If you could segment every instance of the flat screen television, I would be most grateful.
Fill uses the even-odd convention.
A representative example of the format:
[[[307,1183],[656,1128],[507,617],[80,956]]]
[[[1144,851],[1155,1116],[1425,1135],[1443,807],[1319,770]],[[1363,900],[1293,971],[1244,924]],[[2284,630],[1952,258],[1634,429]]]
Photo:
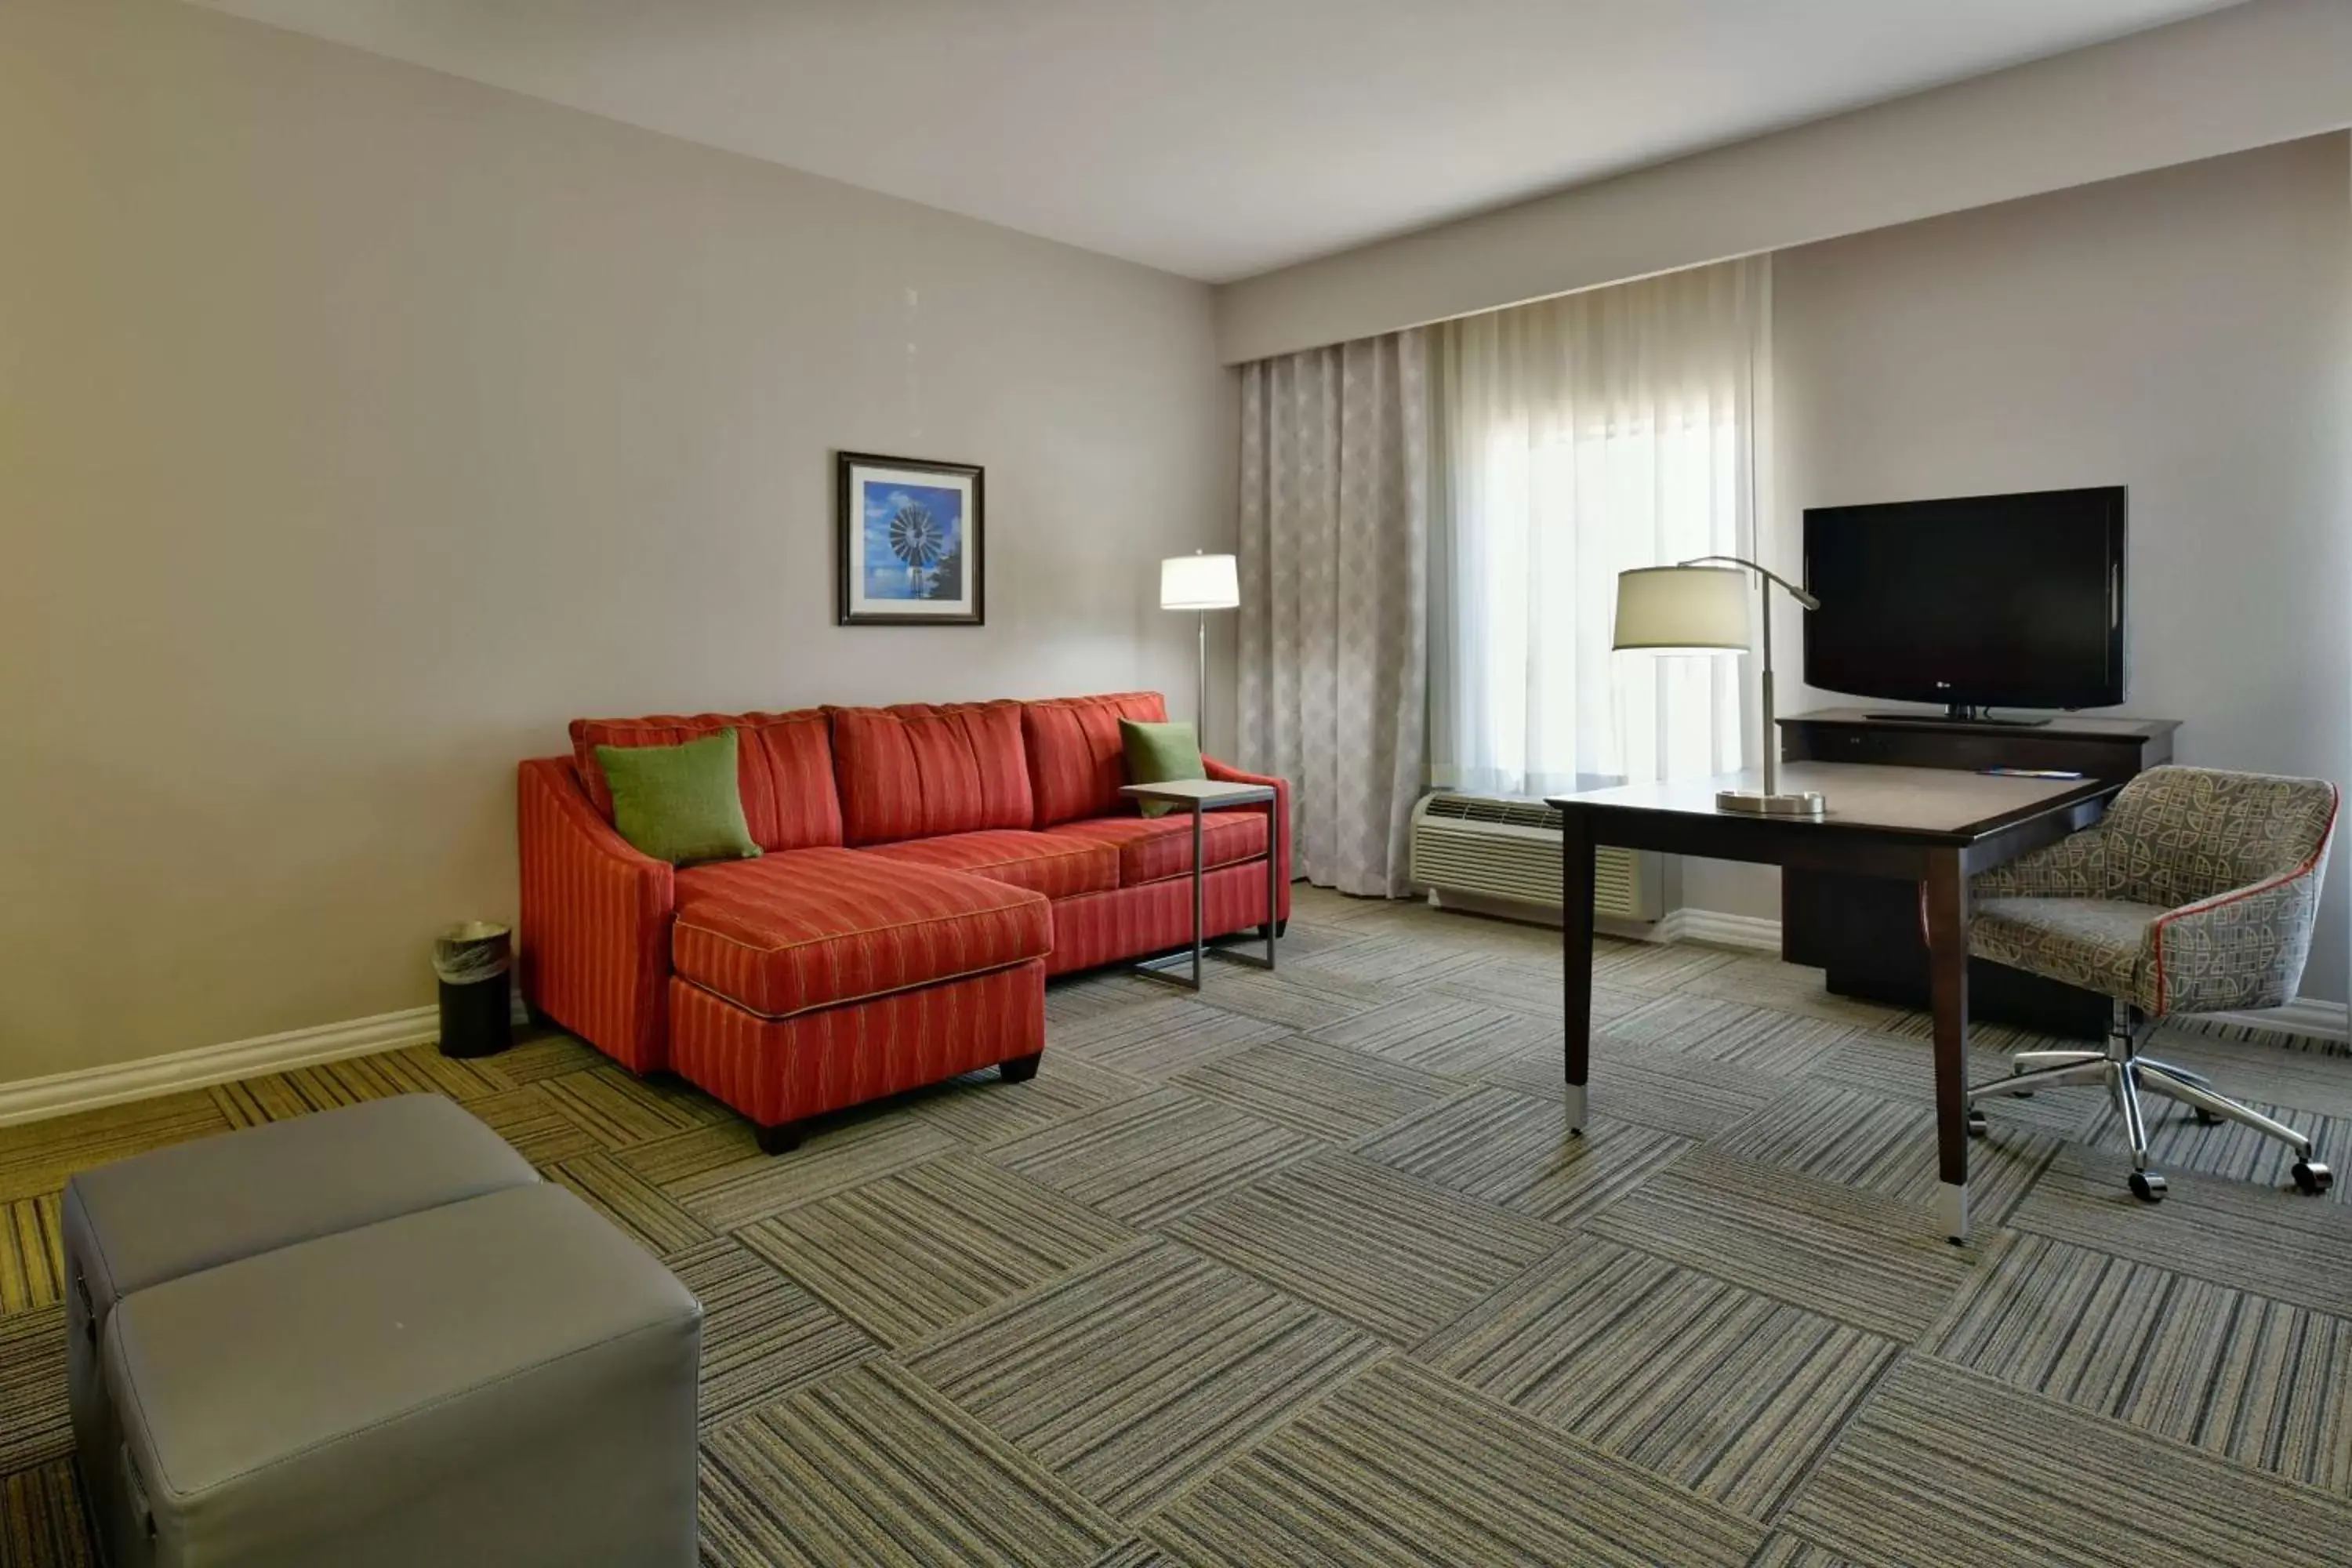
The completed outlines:
[[[1885,700],[1944,703],[1951,719],[1981,719],[1989,708],[2075,709],[2116,705],[2125,699],[2124,634],[2125,488],[2111,487],[1808,510],[1804,515],[1804,584],[1822,604],[1804,617],[1804,679],[1815,688]]]

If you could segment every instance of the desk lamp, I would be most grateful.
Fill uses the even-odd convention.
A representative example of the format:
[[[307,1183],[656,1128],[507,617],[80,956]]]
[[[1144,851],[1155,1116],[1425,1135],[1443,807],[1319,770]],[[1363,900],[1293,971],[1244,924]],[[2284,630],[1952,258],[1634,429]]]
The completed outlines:
[[[1669,566],[1628,570],[1619,574],[1613,647],[1664,653],[1761,653],[1762,790],[1719,790],[1717,810],[1796,818],[1820,818],[1825,810],[1818,792],[1779,793],[1769,586],[1777,583],[1807,609],[1820,608],[1819,601],[1805,590],[1753,562],[1734,556],[1706,555]],[[1763,595],[1760,649],[1751,642],[1745,569],[1757,574]]]

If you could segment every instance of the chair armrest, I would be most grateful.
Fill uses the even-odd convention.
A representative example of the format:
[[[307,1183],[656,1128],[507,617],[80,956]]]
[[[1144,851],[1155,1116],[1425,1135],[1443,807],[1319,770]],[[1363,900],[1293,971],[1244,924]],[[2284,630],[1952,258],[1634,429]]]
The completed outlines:
[[[2297,870],[2170,910],[2151,922],[2145,939],[2155,974],[2156,1016],[2273,1007],[2294,1000],[2307,958],[2318,906],[2326,858],[2326,847]]]
[[[1973,898],[2049,897],[2094,898],[2110,896],[2106,830],[2104,824],[2090,827],[1973,877],[1969,889]]]
[[[1211,758],[1203,757],[1204,773],[1211,781],[1270,787],[1276,793],[1271,806],[1273,845],[1277,865],[1276,921],[1286,921],[1290,911],[1293,868],[1289,785],[1285,779],[1247,773]],[[1255,811],[1266,808],[1249,805],[1227,809]]]
[[[634,848],[599,815],[582,788],[568,757],[524,761],[519,775],[518,827],[521,891],[520,952],[524,993],[533,1007],[636,1073],[656,1070],[667,1065],[667,983],[669,972],[669,933],[675,899],[675,868]]]

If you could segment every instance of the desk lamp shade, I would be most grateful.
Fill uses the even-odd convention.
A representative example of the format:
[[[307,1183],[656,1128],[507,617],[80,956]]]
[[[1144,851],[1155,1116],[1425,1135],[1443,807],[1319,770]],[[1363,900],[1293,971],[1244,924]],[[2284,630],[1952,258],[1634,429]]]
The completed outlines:
[[[1802,791],[1782,794],[1779,788],[1778,737],[1774,719],[1774,679],[1769,604],[1758,638],[1751,626],[1747,572],[1754,572],[1765,585],[1778,584],[1808,610],[1820,607],[1811,594],[1755,563],[1739,557],[1710,556],[1670,566],[1628,570],[1619,574],[1613,648],[1664,653],[1758,653],[1761,790],[1723,789],[1717,794],[1717,810],[1818,820],[1827,810],[1819,792]]]
[[[1679,565],[1632,570],[1619,574],[1613,647],[1620,650],[1638,649],[1658,653],[1750,652],[1750,593],[1746,574],[1735,567]]]
[[[1236,557],[1231,554],[1196,554],[1163,559],[1160,571],[1160,605],[1163,609],[1202,611],[1235,608],[1239,604]]]

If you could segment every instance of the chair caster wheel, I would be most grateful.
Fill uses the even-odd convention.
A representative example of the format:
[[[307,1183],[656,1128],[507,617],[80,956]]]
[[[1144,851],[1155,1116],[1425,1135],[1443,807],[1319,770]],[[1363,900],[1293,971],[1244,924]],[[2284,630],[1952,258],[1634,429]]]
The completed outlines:
[[[2292,1174],[2298,1188],[2305,1194],[2316,1194],[2328,1191],[2333,1185],[2332,1170],[2326,1164],[2306,1159],[2297,1162],[2292,1168]]]
[[[1967,1112],[1967,1132],[1972,1138],[1982,1138],[1989,1134],[1989,1125],[1986,1116],[1981,1110],[1971,1109]]]
[[[2146,1202],[2153,1203],[2161,1201],[2168,1191],[2167,1180],[2160,1173],[2135,1171],[2129,1178],[2129,1185],[2134,1195]]]
[[[2195,1119],[2201,1127],[2211,1127],[2221,1125],[2223,1119],[2200,1107],[2192,1108]]]

